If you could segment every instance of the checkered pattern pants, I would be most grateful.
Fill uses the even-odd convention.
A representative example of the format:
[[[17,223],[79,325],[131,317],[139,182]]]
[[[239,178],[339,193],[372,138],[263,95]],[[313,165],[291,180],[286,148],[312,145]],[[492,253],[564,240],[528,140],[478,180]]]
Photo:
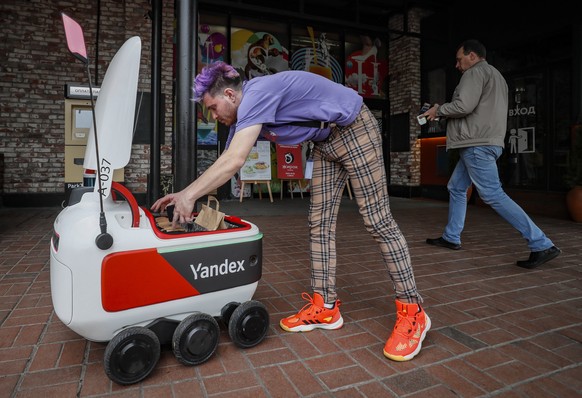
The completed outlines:
[[[343,127],[334,127],[327,141],[315,143],[313,155],[314,165],[310,191],[311,199],[309,218],[311,261],[311,282],[313,291],[321,294],[326,303],[332,303],[337,299],[336,286],[336,232],[337,216],[348,177],[366,228],[380,246],[381,253],[393,284],[396,298],[418,303],[423,301],[417,292],[407,243],[391,214],[383,159],[381,134],[377,121],[364,104],[358,117],[351,125]]]

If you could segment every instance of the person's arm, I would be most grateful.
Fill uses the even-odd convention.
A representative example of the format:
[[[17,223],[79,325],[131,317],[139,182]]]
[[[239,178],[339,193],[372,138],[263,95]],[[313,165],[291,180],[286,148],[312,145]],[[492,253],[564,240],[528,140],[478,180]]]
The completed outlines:
[[[464,117],[472,113],[478,105],[482,94],[484,83],[484,77],[482,72],[477,70],[473,67],[465,72],[462,76],[458,86],[456,88],[451,102],[440,105],[435,111],[435,117],[460,118]]]
[[[243,166],[246,159],[257,139],[263,126],[259,124],[244,128],[235,134],[227,150],[198,178],[180,192],[169,194],[157,200],[151,207],[152,211],[164,210],[169,205],[174,204],[174,217],[172,221],[175,223],[183,223],[192,221],[192,214],[195,202],[199,198],[224,184]]]

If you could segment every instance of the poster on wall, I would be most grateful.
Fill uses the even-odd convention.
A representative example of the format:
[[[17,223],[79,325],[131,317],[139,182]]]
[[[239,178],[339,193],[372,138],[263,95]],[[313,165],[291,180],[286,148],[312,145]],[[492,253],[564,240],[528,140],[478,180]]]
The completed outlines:
[[[361,35],[356,38],[346,38],[345,48],[346,46],[345,82],[347,86],[352,88],[365,98],[386,98],[386,89],[388,70],[388,64],[385,45],[381,39],[366,35]]]
[[[201,24],[199,28],[198,37],[198,58],[200,63],[198,66],[198,70],[202,67],[218,61],[225,61],[227,46],[226,28],[223,26],[217,26],[205,24]]]
[[[318,74],[332,80],[337,83],[343,83],[343,73],[341,65],[338,61],[340,50],[340,42],[337,34],[326,32],[320,32],[310,26],[304,27],[297,27],[293,29],[292,45],[291,69],[296,70],[302,70]]]
[[[226,61],[227,45],[226,28],[223,26],[218,26],[206,24],[201,24],[197,36],[197,44],[198,58],[197,73],[199,73],[203,67],[218,61]],[[212,118],[212,114],[201,104],[197,108],[197,144],[201,146],[217,146],[217,121]]]
[[[254,32],[247,29],[235,28],[233,26],[231,36],[231,65],[247,80],[260,76],[268,75],[289,69],[289,54],[287,49],[281,45],[279,41],[275,35],[267,32],[258,31]]]
[[[256,145],[251,150],[240,172],[240,179],[245,181],[250,180],[262,181],[271,180],[271,153],[270,148],[272,144],[268,141],[257,141]]]

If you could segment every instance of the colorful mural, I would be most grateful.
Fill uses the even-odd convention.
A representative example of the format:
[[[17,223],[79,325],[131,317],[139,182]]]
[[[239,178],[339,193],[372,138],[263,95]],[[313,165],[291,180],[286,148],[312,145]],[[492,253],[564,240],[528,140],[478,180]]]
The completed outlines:
[[[247,81],[255,77],[272,74],[289,69],[289,57],[288,50],[280,44],[275,35],[267,32],[253,32],[246,29],[232,28],[231,43],[232,48],[231,52],[232,64]]]
[[[332,48],[338,48],[339,42],[328,39],[326,32],[321,32],[316,41],[315,36],[315,31],[309,25],[307,29],[309,36],[294,36],[292,46],[293,50],[293,54],[291,58],[291,69],[296,70],[303,70],[318,74],[323,76],[338,83],[343,83],[343,72],[340,64],[331,52]]]
[[[385,57],[380,56],[382,44],[379,38],[372,40],[370,36],[360,36],[361,44],[346,43],[346,52],[345,79],[346,85],[354,89],[365,98],[385,98],[386,94],[384,87],[384,80],[388,73],[388,63]],[[358,46],[361,48],[354,50]]]
[[[218,61],[226,61],[227,45],[226,28],[222,26],[215,26],[206,24],[202,24],[199,29],[198,36],[198,72],[205,66]],[[197,144],[200,146],[217,146],[217,123],[212,117],[211,113],[206,110],[202,104],[197,109]]]

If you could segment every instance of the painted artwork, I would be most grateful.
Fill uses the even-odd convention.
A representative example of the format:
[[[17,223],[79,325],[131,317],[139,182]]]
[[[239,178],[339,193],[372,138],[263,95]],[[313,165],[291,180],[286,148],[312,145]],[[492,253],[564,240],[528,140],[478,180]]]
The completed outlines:
[[[287,49],[282,46],[275,35],[267,32],[255,32],[245,29],[233,28],[231,36],[231,49],[232,66],[243,76],[245,80],[249,80],[255,77],[273,74],[289,69],[289,54]]]
[[[198,41],[199,59],[203,66],[210,64],[217,61],[225,61],[225,57],[227,49],[226,27],[221,26],[217,26],[202,24],[199,29],[198,36]]]
[[[293,37],[292,47],[293,51],[291,59],[291,69],[296,70],[303,70],[321,75],[337,83],[343,83],[343,72],[340,64],[336,59],[340,43],[339,41],[328,38],[328,33],[315,31],[311,26],[307,26],[307,31],[308,35],[295,34]]]
[[[227,45],[226,28],[222,26],[217,26],[205,24],[201,24],[198,33],[198,73],[205,66],[218,61],[225,61],[227,52]],[[217,121],[213,119],[211,113],[202,105],[197,106],[197,144],[201,146],[216,146],[218,140],[217,125]]]
[[[346,42],[346,53],[345,78],[345,85],[352,88],[365,98],[386,98],[386,92],[384,89],[385,83],[388,73],[388,62],[384,55],[385,50],[380,39],[377,38],[373,39],[369,36],[361,35],[359,43],[352,43]]]

